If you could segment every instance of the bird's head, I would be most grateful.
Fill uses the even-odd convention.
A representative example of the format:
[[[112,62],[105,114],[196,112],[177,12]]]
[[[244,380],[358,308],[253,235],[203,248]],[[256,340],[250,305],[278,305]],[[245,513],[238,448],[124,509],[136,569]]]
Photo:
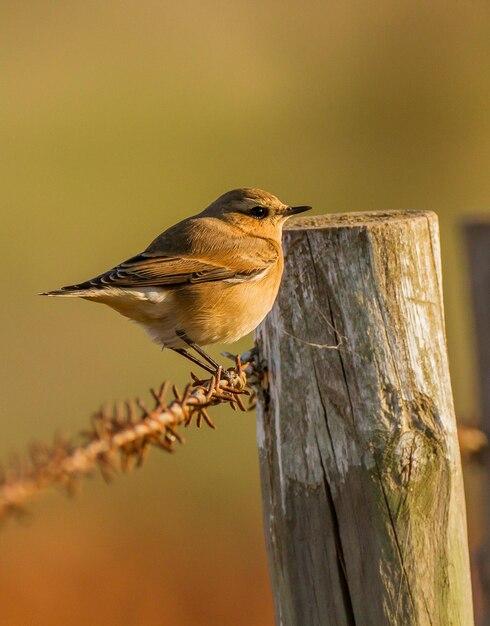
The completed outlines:
[[[230,191],[221,196],[203,211],[202,215],[219,218],[237,227],[248,234],[264,237],[280,239],[284,222],[290,217],[311,209],[311,206],[298,206],[294,207],[284,204],[275,196],[265,191],[254,188],[243,188]]]

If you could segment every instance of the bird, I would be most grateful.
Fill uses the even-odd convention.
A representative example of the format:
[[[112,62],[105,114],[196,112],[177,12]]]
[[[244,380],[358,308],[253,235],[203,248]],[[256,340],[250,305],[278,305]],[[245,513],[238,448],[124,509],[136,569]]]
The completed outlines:
[[[256,188],[241,188],[226,192],[199,213],[175,224],[156,237],[145,250],[90,280],[40,294],[47,296],[74,297],[105,304],[141,326],[153,341],[163,348],[172,349],[210,373],[216,372],[221,367],[202,347],[216,343],[233,343],[256,328],[272,308],[280,286],[284,264],[281,241],[283,225],[291,216],[310,210],[310,206],[292,206],[285,204],[272,194]]]

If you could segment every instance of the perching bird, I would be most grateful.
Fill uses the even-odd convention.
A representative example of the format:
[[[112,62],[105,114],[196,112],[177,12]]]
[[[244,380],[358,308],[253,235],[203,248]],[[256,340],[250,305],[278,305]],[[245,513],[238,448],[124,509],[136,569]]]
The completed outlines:
[[[309,210],[309,206],[290,207],[271,194],[255,188],[244,188],[225,193],[200,213],[176,224],[157,237],[144,252],[85,282],[42,294],[50,296],[77,297],[106,304],[142,326],[153,340],[162,347],[173,349],[213,373],[218,364],[202,350],[201,346],[218,342],[231,343],[255,329],[272,307],[278,291],[283,270],[281,239],[283,223],[291,216]],[[195,349],[210,365],[203,363],[186,351],[189,346]]]

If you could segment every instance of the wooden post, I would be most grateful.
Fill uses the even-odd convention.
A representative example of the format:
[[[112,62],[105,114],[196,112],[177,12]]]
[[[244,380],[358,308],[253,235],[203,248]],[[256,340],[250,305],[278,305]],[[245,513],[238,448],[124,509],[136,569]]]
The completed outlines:
[[[265,530],[278,626],[444,626],[473,624],[464,496],[445,341],[437,217],[431,212],[398,211],[336,215],[297,219],[284,234],[285,272],[277,303],[256,334],[259,362],[269,372],[258,405],[258,435]]]
[[[480,401],[480,427],[490,439],[490,218],[477,220],[467,221],[464,226],[469,264],[469,273],[473,305],[475,336],[475,343],[478,365],[477,372]],[[484,498],[478,503],[483,510],[482,514],[483,542],[477,558],[478,573],[483,594],[483,615],[478,625],[485,626],[490,626],[490,456],[487,450],[484,460],[484,467],[481,478]]]

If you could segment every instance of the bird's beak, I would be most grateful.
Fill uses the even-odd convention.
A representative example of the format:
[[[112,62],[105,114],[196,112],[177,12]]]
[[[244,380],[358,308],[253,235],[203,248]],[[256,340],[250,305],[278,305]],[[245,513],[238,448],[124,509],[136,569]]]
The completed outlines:
[[[305,212],[310,210],[313,208],[310,206],[299,206],[293,207],[289,206],[286,210],[285,213],[287,217]]]

